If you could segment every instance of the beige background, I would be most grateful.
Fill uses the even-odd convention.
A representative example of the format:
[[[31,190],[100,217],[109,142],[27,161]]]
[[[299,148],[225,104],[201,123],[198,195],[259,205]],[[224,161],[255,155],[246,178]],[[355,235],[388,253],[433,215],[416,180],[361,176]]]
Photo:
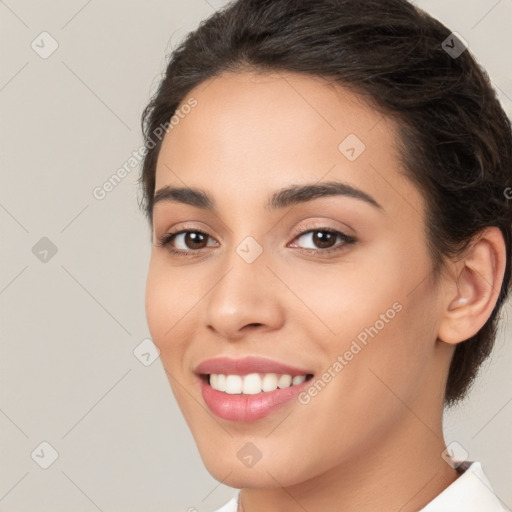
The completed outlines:
[[[1,108],[0,267],[0,447],[0,512],[119,511],[210,511],[225,502],[234,491],[214,480],[204,468],[192,438],[174,400],[159,359],[146,367],[133,353],[148,334],[144,310],[144,288],[150,250],[149,231],[137,204],[137,165],[102,201],[92,195],[141,146],[140,115],[166,64],[165,55],[185,34],[226,1],[200,0],[160,0],[134,2],[86,0],[33,2],[10,0],[0,2],[0,104]],[[480,460],[501,499],[512,508],[510,461],[512,454],[512,357],[510,309],[508,305],[496,349],[465,406],[446,415],[446,442],[456,441],[468,451],[470,459]],[[476,58],[487,68],[507,110],[512,116],[512,71],[509,58],[512,45],[512,0],[435,0],[415,2],[465,37]],[[44,59],[30,46],[33,41],[39,52],[51,50],[50,36],[38,36],[46,30],[59,45],[55,52]],[[50,463],[53,448],[59,456],[46,470],[39,466]]]

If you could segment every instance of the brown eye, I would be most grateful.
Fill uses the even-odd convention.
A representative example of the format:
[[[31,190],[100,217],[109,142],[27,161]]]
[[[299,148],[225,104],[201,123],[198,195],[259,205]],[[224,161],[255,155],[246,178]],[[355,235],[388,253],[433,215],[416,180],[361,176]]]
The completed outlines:
[[[205,248],[207,245],[208,239],[210,238],[208,234],[198,230],[183,230],[178,232],[172,233],[165,235],[159,240],[158,245],[161,247],[167,247],[172,253],[186,253]]]
[[[349,236],[339,231],[328,228],[323,229],[315,229],[306,231],[298,235],[296,239],[305,238],[308,243],[309,241],[309,247],[300,246],[302,249],[312,252],[327,252],[341,248],[345,245],[355,242],[355,238]],[[336,244],[337,239],[341,240],[341,244]]]
[[[337,237],[334,233],[327,231],[322,231],[318,230],[313,232],[312,241],[317,247],[323,248],[327,248],[332,246],[336,241]]]
[[[187,249],[197,249],[207,245],[205,243],[208,239],[208,235],[201,232],[188,231],[188,232],[183,233],[185,236],[183,240],[185,245]]]

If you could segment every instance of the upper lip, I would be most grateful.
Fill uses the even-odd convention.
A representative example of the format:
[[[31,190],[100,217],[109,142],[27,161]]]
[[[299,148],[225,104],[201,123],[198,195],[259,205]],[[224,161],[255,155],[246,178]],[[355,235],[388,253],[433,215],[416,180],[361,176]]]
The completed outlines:
[[[276,361],[265,358],[250,356],[242,358],[236,358],[220,357],[206,360],[200,363],[195,370],[197,374],[222,374],[245,375],[251,373],[266,373],[287,374],[292,376],[313,374],[312,372],[301,368],[295,367]]]

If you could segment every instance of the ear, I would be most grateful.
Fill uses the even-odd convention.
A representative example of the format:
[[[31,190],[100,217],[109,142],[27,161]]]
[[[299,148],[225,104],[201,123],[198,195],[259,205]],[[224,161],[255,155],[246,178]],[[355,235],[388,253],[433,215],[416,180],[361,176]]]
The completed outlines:
[[[446,300],[439,327],[438,338],[446,343],[456,344],[470,338],[477,333],[489,318],[498,299],[504,275],[506,263],[506,249],[503,236],[499,228],[493,226],[484,229],[472,243],[463,259],[455,263],[455,271],[451,281],[447,287]]]

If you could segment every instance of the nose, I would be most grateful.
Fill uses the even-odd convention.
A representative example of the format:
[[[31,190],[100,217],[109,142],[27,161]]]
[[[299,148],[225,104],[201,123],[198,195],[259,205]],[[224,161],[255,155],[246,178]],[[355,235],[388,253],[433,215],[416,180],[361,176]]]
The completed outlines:
[[[205,298],[207,302],[205,320],[207,328],[214,331],[218,336],[231,340],[238,340],[256,329],[261,331],[279,329],[284,323],[284,294],[283,285],[271,270],[267,267],[268,261],[262,254],[252,264],[245,261],[234,250],[226,266],[226,270],[216,282],[210,292]]]

